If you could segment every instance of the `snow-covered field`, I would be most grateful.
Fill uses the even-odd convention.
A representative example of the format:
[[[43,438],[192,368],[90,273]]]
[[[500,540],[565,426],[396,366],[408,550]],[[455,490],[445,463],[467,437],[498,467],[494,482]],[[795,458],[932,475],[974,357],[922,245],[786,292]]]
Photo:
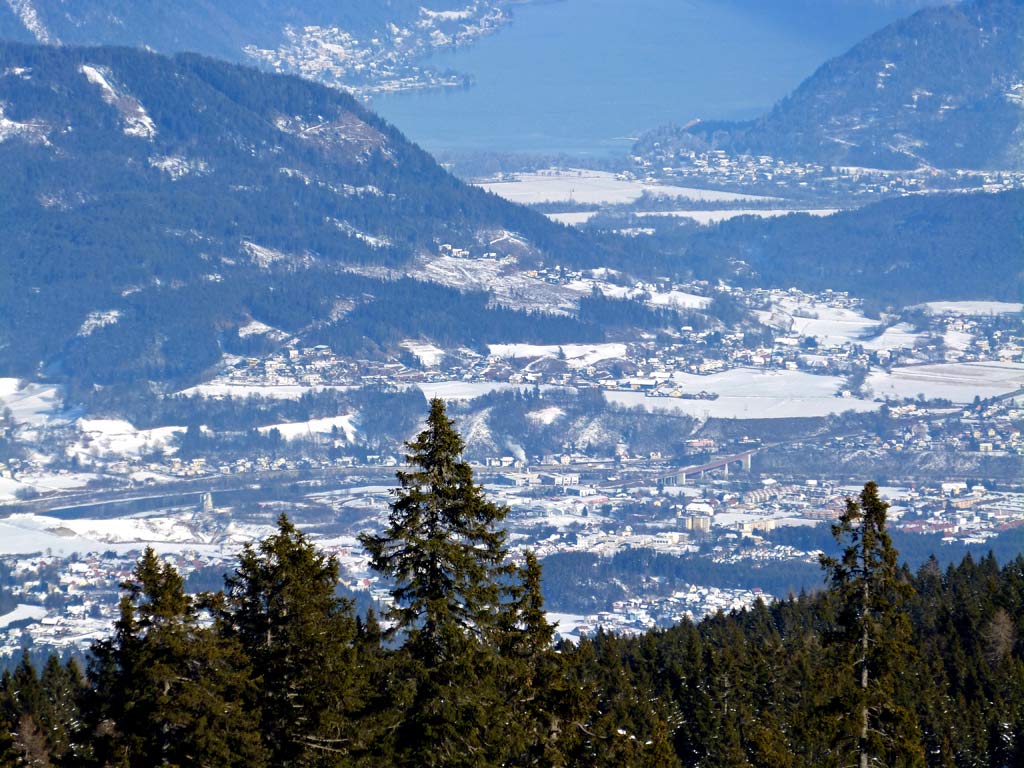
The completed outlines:
[[[900,324],[887,328],[879,337],[869,338],[879,326],[879,321],[870,319],[854,309],[827,305],[822,303],[809,303],[786,296],[774,302],[771,310],[759,310],[755,312],[763,323],[785,329],[796,335],[815,338],[820,345],[827,348],[839,347],[847,343],[859,344],[870,350],[889,350],[903,347],[912,348],[919,337],[909,325]]]
[[[702,309],[708,306],[712,300],[708,297],[683,292],[675,290],[665,292],[649,291],[648,303],[653,305],[677,309]]]
[[[23,604],[19,604],[14,610],[0,616],[0,629],[4,629],[14,623],[27,620],[39,620],[46,616],[48,610],[41,606]]]
[[[17,513],[0,520],[0,554],[25,554],[48,551],[60,555],[111,550],[119,552],[131,552],[151,545],[159,553],[204,550],[213,553],[222,551],[234,552],[243,544],[271,534],[274,528],[262,525],[243,525],[225,518],[222,525],[192,524],[189,512],[176,515],[140,515],[106,519],[61,519],[28,513]]]
[[[581,211],[577,212],[563,212],[549,213],[545,214],[550,220],[570,226],[579,226],[586,223],[600,212],[598,211]]]
[[[260,427],[259,432],[265,435],[274,429],[278,430],[282,437],[286,440],[309,438],[316,436],[329,436],[335,426],[348,442],[354,442],[357,429],[352,422],[356,414],[347,414],[339,416],[314,419],[308,421],[283,423]]]
[[[566,287],[581,297],[590,295],[595,288],[608,297],[619,299],[645,300],[648,305],[678,309],[701,309],[711,304],[711,298],[676,290],[660,291],[653,285],[642,284],[632,287],[623,286],[592,279],[577,279],[567,283]]]
[[[1024,303],[989,301],[934,301],[923,305],[934,314],[957,315],[986,315],[1019,313],[1024,312]]]
[[[479,381],[475,382],[453,381],[444,381],[442,382],[422,382],[415,385],[428,400],[438,398],[448,401],[459,400],[471,400],[491,392],[509,390],[514,386],[500,382]]]
[[[405,340],[400,345],[411,353],[419,360],[421,364],[429,368],[434,368],[438,366],[445,354],[444,350],[429,342],[422,342],[411,340]]]
[[[679,198],[698,201],[748,201],[771,199],[757,196],[694,188],[663,185],[620,178],[614,173],[588,170],[566,169],[514,175],[513,180],[478,182],[478,186],[513,202],[524,204],[570,201],[577,203],[596,204],[603,203],[622,204],[634,202],[646,194],[662,197]]]
[[[641,392],[623,391],[609,391],[604,394],[608,401],[631,407],[640,406],[651,411],[658,410],[675,411],[698,417],[751,419],[823,416],[848,410],[869,411],[880,407],[878,403],[850,398],[836,397],[836,393],[844,387],[844,380],[838,377],[813,375],[802,371],[768,371],[740,368],[706,376],[676,372],[672,378],[681,392],[694,393],[702,391],[713,392],[720,396],[715,400],[684,399],[676,397],[650,397]]]
[[[24,384],[15,378],[0,378],[0,410],[9,408],[16,423],[37,426],[47,423],[61,406],[61,397],[57,387],[30,383]]]
[[[32,515],[17,514],[0,520],[0,554],[24,554],[47,551],[61,555],[69,555],[76,552],[103,551],[104,547],[99,542],[81,537],[69,529],[63,527],[62,521],[52,518],[45,518]]]
[[[761,218],[771,218],[800,213],[822,217],[836,213],[840,209],[718,209],[714,210],[688,210],[648,211],[636,212],[637,217],[672,217],[689,219],[701,225],[709,225],[744,216],[753,216]],[[580,226],[590,221],[600,211],[575,211],[571,212],[556,212],[546,214],[549,219],[570,226]]]
[[[887,328],[879,337],[857,340],[867,350],[888,350],[900,348],[913,348],[921,335],[914,332],[912,327],[904,322]]]
[[[955,360],[961,358],[963,354],[970,346],[974,338],[972,334],[967,332],[951,329],[947,329],[943,336],[947,360]]]
[[[117,419],[83,419],[78,420],[77,425],[82,434],[82,439],[69,450],[80,455],[107,456],[141,455],[157,449],[167,450],[175,436],[184,432],[186,428],[173,426],[142,430],[138,430],[128,421]]]
[[[94,473],[53,472],[23,473],[18,475],[16,479],[0,477],[0,503],[16,500],[18,492],[31,491],[45,493],[83,488],[91,481],[97,478]]]
[[[585,368],[603,360],[610,359],[625,358],[627,351],[626,345],[621,343],[600,343],[596,344],[537,345],[527,344],[496,344],[488,345],[491,356],[502,358],[527,358],[556,357],[563,355],[568,365],[574,368]]]
[[[522,391],[529,391],[533,389],[533,385],[522,385],[510,384],[505,382],[481,381],[468,382],[464,381],[435,381],[433,382],[420,382],[413,386],[420,389],[426,399],[440,398],[447,401],[464,400],[470,400],[494,392],[515,389]],[[559,388],[549,385],[543,385],[539,388],[543,391]]]
[[[915,398],[921,393],[927,398],[945,398],[957,403],[971,402],[975,396],[986,398],[1008,393],[1024,387],[1024,364],[1004,362],[970,362],[934,364],[896,368],[890,373],[875,371],[870,374],[866,383],[876,397]]]

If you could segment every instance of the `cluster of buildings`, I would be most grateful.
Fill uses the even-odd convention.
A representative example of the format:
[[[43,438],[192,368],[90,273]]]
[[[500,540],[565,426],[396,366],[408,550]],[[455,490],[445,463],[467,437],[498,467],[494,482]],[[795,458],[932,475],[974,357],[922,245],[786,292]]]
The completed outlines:
[[[760,194],[799,197],[811,192],[817,198],[856,198],[902,195],[943,190],[956,191],[972,190],[994,192],[1024,187],[1024,172],[1015,171],[943,170],[932,168],[904,171],[856,167],[833,167],[815,163],[787,161],[768,155],[731,154],[723,150],[698,151],[679,148],[669,140],[652,143],[648,152],[631,157],[636,174],[649,180],[679,184],[706,185],[739,188]]]
[[[528,546],[542,559],[563,553],[588,553],[605,559],[633,549],[702,560],[721,566],[755,569],[772,563],[817,563],[818,550],[785,543],[775,535],[782,528],[811,530],[838,519],[848,497],[860,489],[839,479],[759,476],[735,466],[729,475],[720,468],[679,480],[660,460],[582,463],[553,461],[538,471],[515,460],[477,468],[489,497],[513,510],[506,522],[513,550]],[[28,645],[80,652],[110,631],[115,616],[119,583],[128,576],[141,549],[120,542],[105,552],[84,552],[70,556],[41,555],[0,557],[0,566],[17,607],[0,617],[0,655],[12,656]],[[903,533],[935,536],[937,544],[985,544],[1003,532],[1024,525],[1024,489],[1017,484],[997,488],[993,482],[949,481],[923,485],[903,483],[882,488],[883,495],[891,502],[891,527]],[[339,558],[343,583],[381,603],[388,591],[371,570],[355,534],[385,519],[390,498],[385,487],[355,480],[328,493],[311,488],[305,498],[288,506],[301,525],[306,514],[309,534]],[[744,607],[770,595],[754,578],[743,588],[729,589],[645,579],[645,587],[593,614],[557,614],[561,635],[572,638],[601,626],[626,633]],[[233,554],[226,546],[210,546],[209,525],[197,527],[204,520],[231,521],[234,547],[268,529],[266,509],[213,510],[210,497],[203,498],[201,510],[173,508],[160,514],[195,528],[195,544],[180,540],[153,544],[185,575],[201,568],[228,571]],[[1021,414],[1017,406],[1002,402],[957,409],[956,424],[983,424],[991,430],[1019,447]],[[693,450],[718,455],[760,448],[748,439],[695,439]],[[927,409],[909,406],[899,419],[932,416]]]

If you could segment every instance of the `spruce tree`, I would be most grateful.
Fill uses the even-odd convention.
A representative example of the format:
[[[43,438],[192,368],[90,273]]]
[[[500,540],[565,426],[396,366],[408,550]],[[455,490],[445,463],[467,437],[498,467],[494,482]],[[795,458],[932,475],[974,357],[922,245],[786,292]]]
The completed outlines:
[[[257,676],[259,695],[250,703],[260,713],[262,737],[274,767],[349,765],[361,748],[361,735],[354,725],[354,715],[362,703],[364,677],[356,663],[357,627],[350,602],[338,596],[338,566],[336,560],[319,552],[285,515],[280,515],[277,534],[243,550],[235,573],[227,579],[224,602],[219,611],[222,632],[240,643]]]
[[[518,619],[521,594],[513,587],[516,573],[507,558],[504,532],[497,527],[509,510],[487,500],[461,455],[465,445],[447,415],[443,400],[433,399],[424,432],[407,444],[410,470],[396,473],[401,487],[396,489],[387,527],[382,534],[364,534],[360,538],[370,554],[372,567],[393,581],[389,636],[402,641],[401,652],[391,661],[401,669],[392,693],[397,704],[393,734],[396,762],[407,765],[484,766],[507,763],[509,750],[520,744],[515,704],[502,694],[501,683],[509,671],[501,652],[524,640],[511,634],[523,630]],[[532,611],[528,620],[537,626]]]
[[[876,483],[868,482],[857,499],[848,498],[845,511],[831,531],[843,550],[838,559],[822,555],[820,561],[830,580],[830,595],[835,611],[834,627],[830,639],[836,665],[838,695],[830,703],[842,724],[836,739],[838,748],[855,754],[861,768],[872,765],[917,766],[925,764],[917,721],[900,700],[900,690],[910,683],[900,677],[913,657],[912,632],[905,606],[914,589],[898,564],[898,556],[886,528],[886,515],[889,505],[880,499]],[[844,671],[853,669],[854,677]]]
[[[87,701],[94,761],[98,764],[140,768],[155,766],[213,765],[259,768],[267,763],[258,738],[257,724],[244,705],[246,692],[251,688],[248,671],[236,647],[222,640],[214,627],[203,626],[196,603],[184,592],[184,580],[172,565],[160,561],[149,547],[125,584],[113,638],[93,645],[90,675],[93,688]],[[79,764],[88,764],[84,756]]]
[[[496,527],[509,511],[485,499],[482,489],[474,483],[470,466],[462,460],[463,442],[446,413],[443,400],[432,399],[426,429],[407,445],[411,452],[405,457],[413,469],[396,473],[400,484],[390,510],[389,525],[383,534],[363,534],[359,538],[370,554],[372,568],[394,580],[394,605],[387,615],[393,622],[392,634],[402,634],[406,645],[421,661],[438,662],[452,651],[452,646],[470,637],[484,640],[499,620],[503,599],[500,580],[510,576],[504,532]]]

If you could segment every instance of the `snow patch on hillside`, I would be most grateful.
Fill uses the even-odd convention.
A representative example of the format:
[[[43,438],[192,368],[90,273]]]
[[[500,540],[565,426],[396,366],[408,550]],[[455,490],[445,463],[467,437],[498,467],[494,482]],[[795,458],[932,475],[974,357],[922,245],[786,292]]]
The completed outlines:
[[[91,335],[95,331],[99,329],[116,323],[121,316],[120,310],[114,309],[106,311],[98,311],[90,312],[80,327],[77,336],[84,337]]]
[[[237,329],[239,337],[244,338],[251,336],[266,336],[274,340],[282,340],[288,337],[287,333],[254,319]]]
[[[565,415],[565,411],[557,406],[551,406],[535,411],[530,412],[526,414],[528,419],[538,424],[549,425],[553,423],[558,419]]]
[[[487,407],[483,410],[459,420],[458,427],[464,438],[466,450],[476,452],[494,452],[498,447],[493,433],[488,423],[488,419],[492,409]]]
[[[41,20],[36,9],[30,0],[6,0],[7,4],[25,27],[35,38],[38,43],[46,45],[60,45],[61,41],[50,33]]]
[[[580,294],[564,286],[547,283],[516,268],[514,259],[482,258],[461,258],[445,255],[418,258],[414,269],[409,271],[410,276],[450,286],[462,290],[476,290],[489,291],[493,297],[492,305],[500,305],[524,311],[540,311],[559,314],[570,314],[578,308]]]
[[[275,263],[288,260],[287,254],[279,251],[261,246],[249,241],[243,241],[241,245],[242,249],[250,258],[254,264],[261,268],[266,269]]]
[[[83,64],[78,69],[90,83],[100,88],[104,102],[114,107],[120,115],[124,124],[123,131],[125,135],[150,140],[156,136],[156,126],[141,103],[122,88],[115,88],[111,81],[113,75],[105,68]]]
[[[49,127],[41,121],[19,122],[7,118],[4,113],[5,105],[0,101],[0,144],[10,139],[19,138],[35,144],[49,145],[48,137]]]
[[[208,164],[202,160],[191,160],[181,156],[166,156],[149,158],[149,165],[169,176],[173,182],[190,175],[204,175],[210,172]]]
[[[25,383],[15,378],[0,378],[0,412],[9,409],[14,423],[18,425],[41,426],[54,420],[62,402],[59,390],[56,386]]]
[[[28,620],[33,621],[39,620],[46,616],[47,610],[45,607],[36,605],[20,604],[13,610],[0,616],[0,629],[4,629],[14,623]]]
[[[362,161],[366,160],[376,151],[380,150],[387,155],[387,139],[381,132],[351,113],[343,112],[331,120],[319,115],[312,118],[279,115],[274,121],[274,125],[282,132],[295,136],[299,139],[325,147],[340,149]]]
[[[356,228],[348,222],[335,219],[328,217],[326,221],[333,224],[348,236],[360,240],[373,248],[378,249],[387,247],[391,245],[391,241],[387,238],[383,236],[374,236],[361,231]]]

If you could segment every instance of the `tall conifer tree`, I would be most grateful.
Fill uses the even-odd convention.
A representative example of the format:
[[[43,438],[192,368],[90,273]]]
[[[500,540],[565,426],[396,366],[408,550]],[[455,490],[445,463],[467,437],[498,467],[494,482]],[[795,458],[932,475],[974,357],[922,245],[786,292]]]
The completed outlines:
[[[857,499],[848,498],[845,511],[831,531],[843,550],[838,559],[822,555],[820,562],[828,575],[835,608],[835,628],[830,638],[837,665],[837,695],[831,704],[843,724],[836,736],[837,746],[855,753],[861,768],[877,764],[909,767],[924,765],[924,756],[916,720],[900,700],[899,691],[908,684],[900,677],[913,655],[912,630],[905,606],[914,589],[899,567],[898,554],[886,529],[887,503],[881,500],[876,483],[868,482]],[[854,670],[853,678],[844,670]]]
[[[433,399],[424,431],[408,444],[410,471],[400,471],[388,525],[382,534],[364,534],[360,538],[370,554],[372,568],[393,580],[394,604],[388,614],[391,635],[402,640],[402,658],[410,685],[396,695],[402,702],[395,734],[395,750],[401,765],[487,766],[505,764],[515,722],[515,706],[501,694],[500,679],[506,670],[501,653],[504,640],[512,641],[509,633],[523,629],[517,619],[521,602],[526,608],[530,601],[514,586],[516,570],[508,560],[504,532],[497,527],[509,510],[487,500],[462,455],[464,444],[440,399]],[[536,626],[532,610],[524,615]]]
[[[222,640],[214,628],[202,626],[195,602],[184,592],[184,580],[172,565],[160,561],[152,549],[148,547],[124,588],[113,638],[93,645],[90,672],[93,688],[89,710],[96,763],[134,768],[187,765],[261,768],[266,762],[254,720],[243,704],[250,685],[247,670],[235,647]]]
[[[240,642],[255,671],[260,692],[253,705],[260,711],[263,739],[274,767],[348,765],[358,747],[359,734],[353,724],[353,713],[361,705],[363,677],[356,665],[357,627],[350,602],[338,596],[338,566],[336,560],[318,551],[284,514],[278,519],[278,532],[259,543],[258,547],[245,546],[235,573],[228,578],[225,602],[220,611],[222,632]]]
[[[512,574],[506,562],[505,532],[497,527],[509,510],[490,502],[474,482],[470,466],[462,458],[464,444],[439,398],[431,402],[426,429],[407,445],[410,451],[406,458],[413,469],[396,473],[401,487],[395,490],[388,527],[382,535],[364,534],[359,538],[370,553],[372,568],[393,579],[395,604],[389,615],[395,630],[405,636],[405,645],[422,661],[439,661],[468,636],[483,640],[498,621],[503,597],[500,581]]]

